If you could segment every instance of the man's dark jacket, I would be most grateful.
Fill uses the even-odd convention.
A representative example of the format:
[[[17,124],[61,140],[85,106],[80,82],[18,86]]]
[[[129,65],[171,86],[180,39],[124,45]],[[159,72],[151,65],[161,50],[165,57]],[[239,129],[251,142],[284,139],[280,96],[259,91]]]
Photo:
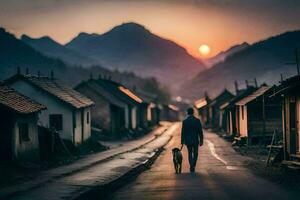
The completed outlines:
[[[192,115],[189,115],[183,122],[182,126],[181,137],[181,143],[187,145],[199,144],[199,142],[203,143],[203,133],[202,126],[200,120]]]

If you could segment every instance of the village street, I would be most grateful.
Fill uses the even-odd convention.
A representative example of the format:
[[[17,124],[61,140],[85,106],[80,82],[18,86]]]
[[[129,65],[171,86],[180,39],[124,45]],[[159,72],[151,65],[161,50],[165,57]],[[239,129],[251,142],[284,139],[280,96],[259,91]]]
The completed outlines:
[[[174,173],[171,150],[175,147],[180,147],[179,130],[176,135],[165,148],[166,149],[151,168],[138,177],[135,181],[116,192],[111,198],[115,200],[120,199],[147,199],[151,200],[156,199],[161,199],[166,200],[171,199],[186,200],[199,199],[265,199],[263,200],[272,199],[299,199],[295,195],[291,194],[273,183],[263,179],[254,175],[243,166],[244,161],[249,158],[241,156],[234,151],[229,143],[225,141],[214,133],[205,132],[205,144],[200,149],[199,159],[195,174],[190,174],[187,158],[187,151],[184,147],[183,154],[184,158],[183,165],[183,173],[178,175]]]
[[[106,143],[116,146],[110,150],[94,154],[68,165],[52,169],[44,172],[30,180],[24,181],[16,181],[15,184],[9,185],[0,189],[0,199],[18,199],[35,200],[47,199],[51,200],[66,199],[72,199],[81,198],[80,196],[89,192],[96,187],[104,186],[118,180],[127,173],[131,171],[138,171],[139,167],[144,165],[149,160],[156,156],[158,151],[171,139],[174,132],[180,128],[179,123],[162,123],[162,125],[150,133],[139,139],[128,142],[123,142],[123,144],[119,146],[119,142]]]

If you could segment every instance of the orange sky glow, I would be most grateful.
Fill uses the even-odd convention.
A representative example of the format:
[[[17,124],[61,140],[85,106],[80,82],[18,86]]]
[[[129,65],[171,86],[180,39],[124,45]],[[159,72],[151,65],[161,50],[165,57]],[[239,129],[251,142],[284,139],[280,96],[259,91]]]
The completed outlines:
[[[207,44],[211,49],[211,53],[201,58],[206,58],[215,55],[221,51],[225,50],[231,46],[245,41],[251,43],[288,30],[300,28],[300,24],[294,23],[279,23],[278,20],[270,21],[270,16],[265,16],[254,14],[247,10],[236,10],[233,12],[231,8],[226,7],[211,6],[204,4],[191,4],[179,3],[185,1],[176,1],[177,3],[170,1],[98,1],[94,0],[86,1],[73,0],[74,3],[62,3],[61,6],[55,6],[58,1],[49,1],[48,4],[24,4],[23,7],[16,7],[0,10],[0,26],[3,26],[16,35],[27,34],[33,37],[39,37],[47,35],[59,42],[63,44],[67,42],[81,32],[96,33],[103,33],[109,30],[115,26],[125,22],[134,22],[142,24],[152,32],[164,38],[172,40],[186,48],[188,52],[197,57],[202,57],[198,49],[203,44]],[[13,8],[17,12],[10,12]],[[32,0],[27,0],[29,1],[36,2]],[[67,0],[63,2],[70,2]]]

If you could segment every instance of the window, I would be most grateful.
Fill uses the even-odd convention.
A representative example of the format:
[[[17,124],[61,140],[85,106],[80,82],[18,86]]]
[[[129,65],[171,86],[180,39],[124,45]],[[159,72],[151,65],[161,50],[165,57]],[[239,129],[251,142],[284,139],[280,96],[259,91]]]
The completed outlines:
[[[242,118],[244,121],[244,106],[241,106],[242,112]]]
[[[90,122],[90,115],[88,111],[86,115],[88,116],[86,116],[87,124],[91,123]]]
[[[23,142],[28,141],[30,140],[29,135],[29,127],[27,123],[20,123],[18,124],[19,130],[19,137],[20,143]]]
[[[63,116],[60,114],[53,114],[49,115],[49,124],[50,128],[55,128],[56,131],[61,131],[63,128]]]

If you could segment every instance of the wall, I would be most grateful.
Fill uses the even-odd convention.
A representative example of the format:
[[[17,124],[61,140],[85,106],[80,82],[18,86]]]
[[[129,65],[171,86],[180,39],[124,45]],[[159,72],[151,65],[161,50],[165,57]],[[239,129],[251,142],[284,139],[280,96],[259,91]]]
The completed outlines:
[[[75,139],[74,143],[77,145],[81,143],[82,143],[82,127],[81,122],[82,124],[81,119],[81,110],[75,110],[74,113],[73,112],[76,122],[76,127],[74,129],[74,141]]]
[[[62,114],[63,116],[63,129],[60,133],[61,138],[67,139],[73,141],[73,126],[72,109],[52,95],[48,94],[26,82],[22,80],[18,80],[12,84],[10,84],[10,86],[19,92],[27,96],[44,105],[46,105],[47,109],[47,110],[42,111],[39,115],[39,119],[38,124],[42,126],[50,128],[49,127],[49,115],[52,114]]]
[[[137,127],[138,115],[137,110],[138,112],[137,107],[133,107],[131,110],[132,125],[132,129],[138,128]]]
[[[91,99],[95,104],[92,108],[91,110],[91,114],[92,126],[96,126],[95,127],[104,129],[110,131],[110,113],[109,104],[108,100],[104,97],[100,95],[94,91],[89,87],[83,84],[79,86],[81,87],[76,88],[76,90],[83,94],[87,97]]]
[[[241,137],[248,136],[248,132],[247,121],[248,123],[247,114],[247,106],[239,106],[239,130],[240,130],[239,132]],[[242,107],[244,107],[244,112],[242,112]]]
[[[148,112],[150,109],[150,105],[148,104],[141,104],[143,105],[139,106],[139,126],[144,128],[148,126],[148,122],[151,120],[148,121]],[[150,117],[151,116],[151,112],[149,112]]]
[[[232,111],[229,111],[229,133],[232,134],[233,134],[233,122],[234,124],[233,120],[233,116]]]
[[[35,115],[29,115],[21,117],[19,116],[16,118],[14,123],[12,139],[13,157],[14,160],[24,160],[28,161],[28,160],[32,161],[39,160],[39,147],[38,132],[38,128],[37,124],[38,118],[37,114],[33,114]],[[28,123],[29,135],[29,141],[24,141],[20,142],[19,133],[19,128],[18,124],[21,123]]]
[[[152,108],[154,108],[154,104],[153,106],[152,103],[148,105],[147,108],[147,120],[148,122],[152,122],[152,117],[153,119],[152,114]]]
[[[87,107],[89,108],[85,108],[84,111],[84,124],[83,122],[84,130],[84,141],[90,138],[91,134],[91,107]],[[87,112],[89,115],[89,124],[87,121]]]
[[[223,122],[224,110],[220,110],[219,115],[219,127],[223,127]]]
[[[90,108],[91,124],[86,124],[85,130],[87,131],[86,134],[90,136],[90,129],[89,127],[93,126],[104,129],[105,130],[109,132],[113,132],[111,122],[112,124],[111,114],[111,110],[110,108],[112,104],[109,100],[88,86],[84,84],[81,84],[80,86],[76,88],[76,90],[93,100],[95,104],[94,106]],[[129,127],[128,110],[127,106],[124,102],[124,107],[121,108],[126,110],[124,115],[125,119],[125,127],[127,128]],[[85,110],[85,121],[86,119],[86,114],[89,110]]]

